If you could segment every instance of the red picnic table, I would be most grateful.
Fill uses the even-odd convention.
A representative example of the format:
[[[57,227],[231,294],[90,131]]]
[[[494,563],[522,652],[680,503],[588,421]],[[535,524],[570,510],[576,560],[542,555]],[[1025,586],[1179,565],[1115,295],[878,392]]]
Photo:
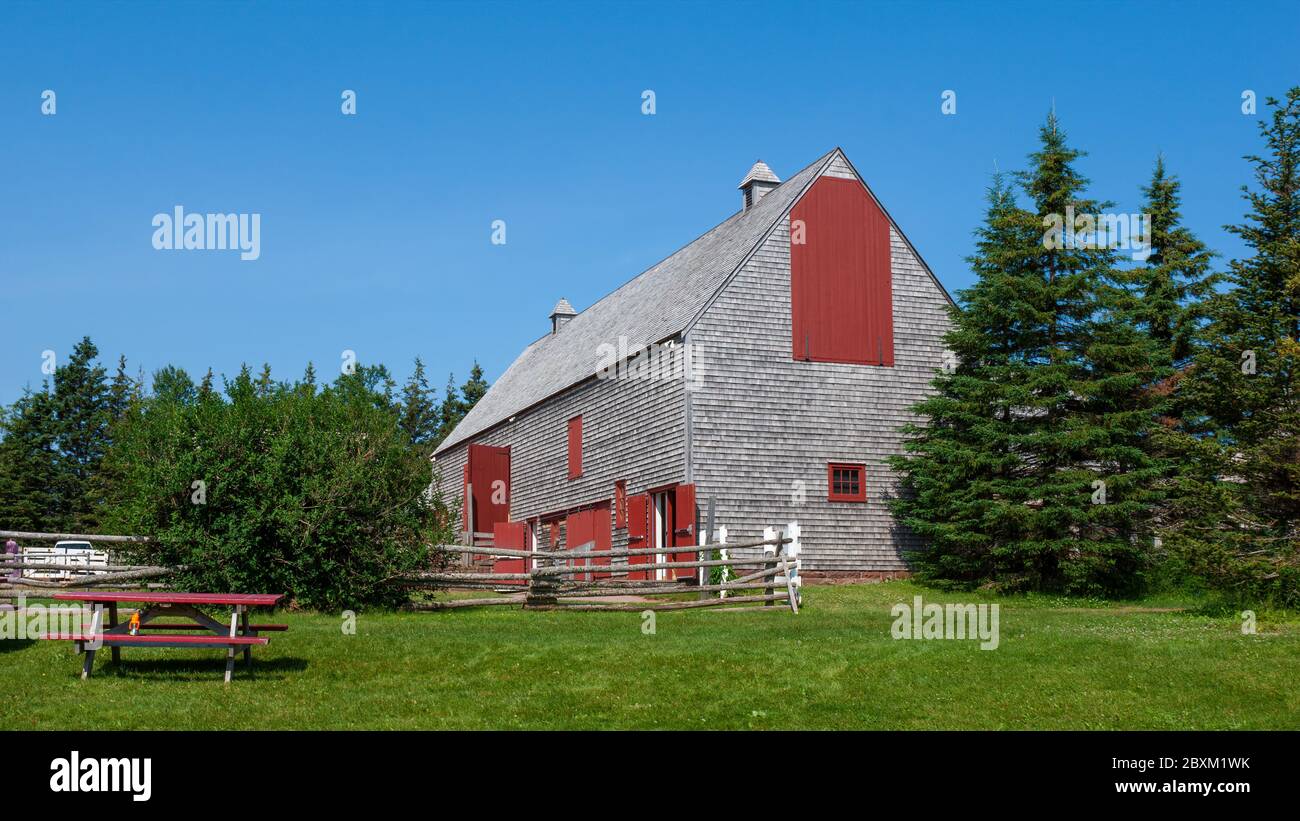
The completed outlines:
[[[230,683],[237,649],[242,647],[246,664],[251,665],[251,646],[268,644],[270,640],[258,634],[288,630],[285,624],[249,624],[248,610],[253,607],[274,607],[284,598],[283,594],[230,594],[167,592],[116,592],[72,591],[55,593],[54,599],[83,602],[94,607],[89,632],[51,635],[46,638],[74,641],[78,651],[86,654],[81,678],[88,678],[92,670],[95,653],[100,645],[110,646],[114,663],[120,661],[120,647],[181,647],[214,646],[227,648],[225,682]],[[130,632],[130,623],[118,621],[118,603],[134,603],[148,606],[139,613],[139,632],[133,636]],[[231,615],[228,623],[218,622],[199,610],[199,606],[230,607]],[[189,621],[173,622],[154,621],[164,617],[181,618]],[[108,605],[108,626],[103,625],[103,605]],[[157,633],[148,631],[192,631],[187,633]]]

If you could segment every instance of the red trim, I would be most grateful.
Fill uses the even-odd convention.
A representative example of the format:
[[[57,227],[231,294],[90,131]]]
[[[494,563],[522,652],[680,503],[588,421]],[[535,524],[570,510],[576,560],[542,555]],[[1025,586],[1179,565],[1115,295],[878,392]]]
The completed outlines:
[[[837,502],[866,502],[866,479],[865,464],[857,463],[840,463],[832,462],[827,464],[828,487],[828,501]],[[858,494],[834,493],[834,473],[835,469],[846,470],[858,470]]]

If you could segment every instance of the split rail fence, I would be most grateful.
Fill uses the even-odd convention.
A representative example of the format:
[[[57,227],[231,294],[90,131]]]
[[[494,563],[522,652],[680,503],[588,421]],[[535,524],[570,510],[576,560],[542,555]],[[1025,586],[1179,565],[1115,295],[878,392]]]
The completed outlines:
[[[43,597],[68,588],[85,589],[91,588],[112,590],[165,588],[164,578],[175,572],[175,568],[116,563],[112,545],[147,543],[147,537],[108,535],[65,534],[11,531],[0,531],[0,604],[16,604],[18,597]],[[84,542],[104,549],[56,551],[52,545],[58,542]],[[4,553],[4,543],[12,539],[20,545],[20,553]]]
[[[795,522],[782,529],[767,528],[761,540],[727,544],[725,528],[719,528],[716,543],[669,547],[597,550],[593,541],[562,550],[525,550],[500,548],[486,544],[438,546],[447,552],[490,556],[522,567],[521,572],[428,572],[404,577],[401,582],[413,589],[424,587],[490,590],[507,595],[413,604],[409,609],[436,610],[470,607],[514,605],[536,610],[617,611],[671,610],[719,607],[731,609],[760,609],[784,605],[797,614],[801,601],[799,568],[800,526]],[[630,580],[629,575],[689,569],[697,570],[694,578]],[[697,593],[696,600],[661,600],[627,601],[627,597],[659,597]],[[650,562],[613,564],[615,558],[649,557]],[[732,552],[760,549],[760,555],[734,557]],[[711,582],[713,568],[722,568],[721,582]],[[694,560],[674,560],[682,553],[694,554]]]

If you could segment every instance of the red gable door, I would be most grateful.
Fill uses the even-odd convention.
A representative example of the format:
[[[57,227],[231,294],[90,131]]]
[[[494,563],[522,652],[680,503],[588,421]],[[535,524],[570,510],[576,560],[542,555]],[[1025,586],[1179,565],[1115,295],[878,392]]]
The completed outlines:
[[[627,528],[629,549],[641,549],[653,546],[647,538],[649,499],[649,495],[640,495],[627,498]],[[628,556],[628,564],[632,566],[650,563],[650,554]],[[646,570],[633,570],[629,567],[628,580],[647,580]]]
[[[496,522],[509,522],[510,482],[510,448],[481,445],[470,445],[468,457],[468,483],[472,487],[473,501],[473,521],[475,532],[493,533]]]
[[[527,539],[527,524],[520,522],[496,522],[493,527],[494,541],[494,547],[518,550],[525,550]],[[494,559],[494,572],[501,573],[522,573],[526,572],[525,558],[509,558],[499,557]],[[500,583],[504,585],[525,585],[523,580],[507,580]]]
[[[791,211],[791,220],[803,222],[803,242],[797,244],[792,236],[791,261],[792,356],[797,360],[893,366],[891,253],[889,220],[858,180],[822,177],[813,184]]]
[[[674,490],[672,544],[676,546],[692,546],[696,545],[696,511],[695,488],[694,484],[680,484]],[[698,572],[696,568],[675,568],[672,574],[674,578],[694,578]],[[697,556],[696,552],[675,553],[673,561],[693,561]]]

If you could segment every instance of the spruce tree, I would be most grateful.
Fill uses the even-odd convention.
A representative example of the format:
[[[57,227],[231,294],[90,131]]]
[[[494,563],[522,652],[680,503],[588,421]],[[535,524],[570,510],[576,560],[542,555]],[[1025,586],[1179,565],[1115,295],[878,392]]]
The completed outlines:
[[[914,407],[925,423],[907,428],[906,456],[892,460],[903,479],[904,494],[893,504],[902,521],[929,544],[914,557],[923,576],[964,585],[991,582],[1005,589],[1053,589],[1084,593],[1125,591],[1138,584],[1145,554],[1145,516],[1158,468],[1142,446],[1154,422],[1151,398],[1141,389],[1155,380],[1149,339],[1127,322],[1124,284],[1113,250],[1096,246],[1094,232],[1076,232],[1069,215],[1098,214],[1104,204],[1083,197],[1086,181],[1073,167],[1081,152],[1069,147],[1054,116],[1048,117],[1028,171],[1015,175],[1027,206],[1022,208],[1002,178],[995,179],[971,264],[979,279],[960,296],[946,343],[956,358],[934,382],[935,393]]]
[[[57,424],[53,397],[48,392],[47,384],[38,392],[27,391],[0,417],[0,509],[6,529],[47,532],[62,530],[68,523],[60,508],[58,493],[60,464],[57,449]]]
[[[489,386],[484,377],[484,372],[476,360],[471,369],[468,381],[461,387],[461,393],[463,404],[463,413],[468,413],[486,393]]]
[[[273,393],[274,387],[271,372],[271,367],[268,363],[264,363],[263,368],[258,377],[256,383],[256,387],[258,396],[263,398],[268,397]]]
[[[110,418],[113,422],[121,418],[131,403],[134,386],[133,380],[128,376],[126,369],[126,358],[123,354],[119,358],[118,368],[109,386],[109,398],[108,402]]]
[[[454,373],[449,373],[444,393],[444,397],[439,407],[439,425],[435,445],[446,439],[463,417],[466,411],[463,401],[460,397],[455,382]]]
[[[1161,473],[1151,517],[1155,531],[1163,531],[1182,517],[1186,487],[1203,469],[1203,459],[1192,457],[1189,449],[1195,444],[1185,438],[1184,409],[1178,385],[1187,374],[1195,351],[1197,333],[1204,323],[1204,301],[1213,293],[1218,276],[1210,270],[1214,255],[1181,221],[1181,182],[1167,171],[1163,156],[1158,156],[1150,179],[1141,189],[1143,197],[1142,213],[1149,221],[1149,253],[1145,261],[1127,271],[1129,279],[1127,316],[1132,325],[1146,334],[1151,343],[1151,363],[1160,380],[1145,389],[1159,423],[1143,447],[1160,461]],[[1153,560],[1163,562],[1166,557],[1163,551],[1153,549]]]
[[[1253,166],[1255,187],[1241,189],[1250,209],[1241,224],[1227,227],[1250,248],[1250,257],[1231,261],[1226,277],[1230,287],[1207,300],[1208,324],[1188,377],[1180,387],[1194,437],[1188,451],[1202,460],[1206,477],[1190,486],[1184,520],[1171,532],[1171,541],[1197,572],[1221,587],[1249,596],[1268,596],[1292,606],[1300,602],[1300,87],[1293,87],[1283,100],[1266,99],[1272,115],[1259,124],[1267,152],[1244,158]]]
[[[414,371],[404,387],[401,396],[399,425],[409,438],[412,444],[423,446],[428,444],[436,434],[439,422],[439,411],[425,376],[425,369],[421,359],[416,357]]]
[[[1177,178],[1167,173],[1163,156],[1157,158],[1150,182],[1141,190],[1144,196],[1143,213],[1150,218],[1151,252],[1144,265],[1135,271],[1139,299],[1134,320],[1161,346],[1162,358],[1178,371],[1187,366],[1192,354],[1195,335],[1203,318],[1204,300],[1212,294],[1218,278],[1209,270],[1214,255],[1181,222],[1181,184]]]
[[[56,424],[59,473],[57,481],[58,514],[54,517],[66,527],[79,530],[93,530],[97,523],[91,514],[98,506],[92,497],[90,479],[97,470],[108,444],[108,432],[111,419],[110,398],[105,369],[96,362],[98,350],[88,336],[75,345],[66,363],[55,370],[53,398]]]
[[[212,368],[209,366],[202,380],[198,389],[198,397],[199,401],[206,401],[211,399],[215,396],[214,381],[214,374]],[[308,367],[310,368],[310,362]]]

